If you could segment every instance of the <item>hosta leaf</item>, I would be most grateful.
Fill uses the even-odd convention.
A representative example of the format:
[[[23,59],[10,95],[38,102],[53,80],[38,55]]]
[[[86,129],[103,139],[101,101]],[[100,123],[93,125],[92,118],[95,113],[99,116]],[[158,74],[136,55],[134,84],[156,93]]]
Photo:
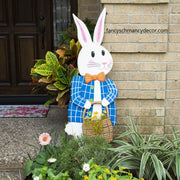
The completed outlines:
[[[46,60],[46,63],[51,66],[54,67],[58,66],[58,62],[59,64],[56,54],[53,53],[49,51],[46,53],[46,58],[45,56]]]
[[[35,72],[43,76],[50,76],[52,73],[52,68],[45,64],[43,64],[39,66],[35,69]]]
[[[149,158],[150,154],[149,152],[144,152],[141,159],[140,170],[139,174],[139,178],[143,178],[144,172],[146,165],[147,162]]]
[[[125,156],[119,159],[113,164],[112,168],[115,168],[119,166],[126,167],[126,169],[139,169],[139,164],[140,164],[138,159],[137,159],[133,156]]]
[[[55,82],[54,84],[52,84],[60,90],[63,90],[68,86],[64,84],[59,81]]]
[[[156,175],[158,179],[158,180],[162,180],[163,179],[161,178],[166,179],[166,173],[164,167],[162,163],[157,157],[155,154],[152,154],[151,157],[153,164],[156,174]]]
[[[58,91],[58,88],[55,88],[57,87],[52,84],[50,84],[46,86],[46,90],[47,89],[51,91]]]
[[[131,132],[132,131],[127,131],[121,134],[121,135],[116,138],[117,139],[121,138],[130,134]]]
[[[34,66],[36,68],[41,65],[44,64],[46,64],[46,60],[42,59],[41,59],[37,60],[37,61]]]
[[[180,155],[177,154],[176,157],[176,161],[175,162],[176,166],[176,170],[177,180],[180,180]],[[178,152],[177,151],[177,153],[178,153]]]
[[[67,84],[68,84],[67,73],[66,69],[62,66],[60,65],[59,65],[56,71],[56,80],[60,80],[62,83]]]

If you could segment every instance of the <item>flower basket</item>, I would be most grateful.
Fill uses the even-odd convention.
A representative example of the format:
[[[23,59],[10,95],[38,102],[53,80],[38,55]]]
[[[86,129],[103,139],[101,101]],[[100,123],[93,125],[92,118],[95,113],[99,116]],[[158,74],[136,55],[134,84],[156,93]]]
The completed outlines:
[[[85,135],[94,137],[97,136],[101,136],[105,138],[106,138],[106,140],[110,143],[113,139],[113,128],[111,120],[109,116],[109,112],[108,107],[106,107],[107,115],[108,116],[102,119],[100,119],[89,121],[85,120],[85,114],[87,109],[84,109],[83,116],[83,123],[82,128],[84,136]],[[93,102],[92,105],[95,104],[101,104],[101,102],[97,101],[99,102]]]

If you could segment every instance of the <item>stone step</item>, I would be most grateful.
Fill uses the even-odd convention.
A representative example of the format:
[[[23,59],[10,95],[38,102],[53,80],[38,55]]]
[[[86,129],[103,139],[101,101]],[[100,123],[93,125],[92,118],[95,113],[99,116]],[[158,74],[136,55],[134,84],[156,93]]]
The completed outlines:
[[[24,180],[23,176],[23,172],[22,169],[13,169],[7,168],[9,169],[0,169],[0,180]]]
[[[16,174],[16,177],[21,172],[17,169],[22,169],[25,163],[28,159],[28,157],[27,153],[28,153],[33,156],[35,154],[36,154],[35,148],[31,147],[26,144],[32,144],[36,146],[39,146],[38,138],[41,133],[46,133],[44,132],[50,133],[51,130],[55,127],[59,130],[64,131],[64,127],[67,122],[68,119],[67,114],[67,107],[63,108],[59,108],[58,106],[53,105],[52,107],[51,105],[48,114],[46,118],[0,118],[0,138],[1,136],[0,143],[0,169],[4,169],[1,173],[1,174],[6,173],[4,174],[8,174],[9,170],[10,167],[14,170],[11,172]],[[2,180],[1,177],[0,180]],[[8,175],[6,178],[7,179]]]

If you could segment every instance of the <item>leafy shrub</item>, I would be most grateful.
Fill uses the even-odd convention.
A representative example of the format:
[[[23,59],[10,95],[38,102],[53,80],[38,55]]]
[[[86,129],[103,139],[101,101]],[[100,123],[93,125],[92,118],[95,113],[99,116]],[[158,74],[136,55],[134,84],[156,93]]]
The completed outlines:
[[[173,127],[173,138],[175,139],[171,139],[167,138],[167,142],[164,146],[167,150],[167,151],[165,159],[165,163],[167,167],[167,170],[171,172],[175,179],[177,176],[177,180],[180,180],[180,138],[178,136],[178,132],[180,132],[180,131],[177,131],[177,133]]]
[[[139,179],[142,178],[149,180],[151,180],[156,177],[159,180],[163,179],[166,180],[166,176],[167,177],[172,180],[172,179],[169,173],[166,168],[168,162],[173,160],[174,156],[171,160],[167,161],[166,158],[170,156],[168,155],[176,154],[175,151],[171,152],[168,152],[168,146],[170,146],[170,144],[166,144],[167,142],[166,138],[164,137],[155,136],[154,134],[150,135],[148,139],[144,138],[143,137],[140,133],[138,133],[134,123],[132,119],[131,118],[132,129],[124,133],[117,138],[121,138],[127,135],[130,139],[130,143],[123,141],[119,139],[114,141],[119,146],[115,148],[111,148],[110,150],[114,152],[115,152],[114,158],[111,160],[109,164],[112,165],[112,168],[116,168],[119,166],[123,166],[127,168],[128,169],[134,169]],[[178,141],[176,140],[175,139],[174,143]],[[176,167],[178,166],[179,168],[179,163]],[[178,158],[180,157],[175,157]]]
[[[66,144],[67,143],[61,144],[61,148],[63,149],[60,159],[61,162],[59,168],[61,169],[68,170],[70,175],[73,179],[74,180],[79,180],[80,178],[79,172],[81,171],[81,164],[88,161],[89,159],[94,158],[94,162],[100,165],[102,165],[106,163],[110,158],[111,153],[107,150],[110,146],[105,139],[105,138],[99,136],[95,137],[91,137],[83,136],[79,138],[74,138]]]
[[[60,33],[62,36],[62,41],[61,39],[60,44],[68,44],[71,39],[75,39],[76,42],[78,38],[77,37],[77,31],[75,23],[72,23],[70,27],[68,27],[66,31],[60,32]],[[91,20],[87,18],[86,17],[84,21],[83,21],[86,25],[86,26],[88,29],[90,33],[91,37],[93,37],[94,30],[95,26],[95,24],[91,22]]]
[[[31,68],[31,73],[33,85],[37,85],[33,88],[33,93],[36,93],[43,89],[47,91],[47,93],[51,95],[53,97],[44,104],[47,105],[57,101],[59,106],[62,107],[69,102],[70,96],[70,92],[71,82],[74,76],[78,74],[77,63],[77,57],[79,52],[81,48],[79,42],[74,43],[76,42],[73,40],[70,41],[69,49],[65,47],[60,47],[60,49],[56,51],[57,54],[54,53],[49,51],[46,53],[45,59],[41,59],[36,62],[33,68]]]
[[[108,150],[108,148],[112,147],[107,143],[106,139],[102,137],[88,137],[84,136],[76,138],[72,138],[70,141],[69,137],[65,133],[64,137],[61,132],[60,144],[59,142],[60,145],[56,144],[57,140],[55,144],[51,145],[52,143],[45,146],[35,147],[40,150],[39,151],[35,158],[31,158],[27,162],[24,167],[24,177],[26,177],[30,175],[34,172],[35,169],[39,168],[42,170],[41,168],[46,167],[50,169],[56,170],[55,171],[54,175],[58,175],[60,172],[64,173],[68,171],[69,172],[69,176],[74,180],[79,180],[80,178],[81,165],[85,162],[87,162],[89,159],[94,158],[94,162],[100,165],[102,165],[106,163],[110,158],[111,153]],[[56,161],[52,163],[49,162],[50,157],[56,159]]]
[[[41,167],[43,168],[38,168],[34,169],[33,174],[33,176],[32,176],[34,180],[38,179],[39,180],[73,180],[69,177],[68,172],[67,170],[65,173],[60,172],[59,174],[55,175],[56,174],[56,170],[51,169],[46,166]]]
[[[127,172],[124,167],[119,167],[118,169],[114,170],[115,169],[110,169],[106,166],[100,166],[94,163],[94,159],[91,159],[87,164],[86,162],[83,166],[83,170],[80,173],[83,179],[94,180],[98,179],[107,180],[138,180],[138,179],[133,177],[132,172],[131,174],[128,170]],[[140,179],[142,180],[144,178]]]

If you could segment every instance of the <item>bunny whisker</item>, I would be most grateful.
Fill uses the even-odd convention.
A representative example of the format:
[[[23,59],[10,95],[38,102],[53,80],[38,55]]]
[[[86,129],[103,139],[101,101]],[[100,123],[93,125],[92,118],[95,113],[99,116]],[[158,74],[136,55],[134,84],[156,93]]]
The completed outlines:
[[[88,65],[88,67],[98,67],[95,65]]]

